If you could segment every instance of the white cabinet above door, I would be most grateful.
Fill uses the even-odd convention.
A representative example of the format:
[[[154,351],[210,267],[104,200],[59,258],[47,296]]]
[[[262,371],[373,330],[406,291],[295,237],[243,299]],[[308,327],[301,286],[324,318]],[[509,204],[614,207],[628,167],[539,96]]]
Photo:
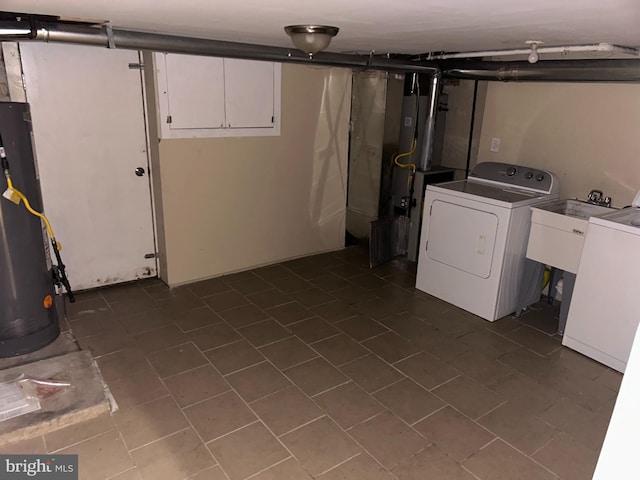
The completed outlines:
[[[164,55],[165,65],[166,89],[165,94],[169,112],[163,118],[171,130],[182,129],[204,129],[223,128],[225,120],[224,101],[225,89],[223,62],[222,58],[192,56],[188,55]],[[196,75],[188,75],[193,71],[197,71],[200,81],[195,81]],[[166,119],[170,116],[170,124]]]
[[[273,128],[275,119],[274,104],[274,82],[275,64],[271,62],[261,62],[242,60],[224,59],[225,107],[227,128]]]
[[[228,136],[276,136],[280,134],[280,67],[279,63],[174,54],[156,53],[154,57],[157,77],[161,138],[223,137]]]

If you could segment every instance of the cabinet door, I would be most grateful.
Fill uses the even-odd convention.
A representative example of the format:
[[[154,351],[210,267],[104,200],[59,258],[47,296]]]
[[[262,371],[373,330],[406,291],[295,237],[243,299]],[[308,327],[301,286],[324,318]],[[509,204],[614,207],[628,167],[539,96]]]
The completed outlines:
[[[270,62],[224,59],[224,66],[226,124],[227,128],[272,128],[274,124],[274,63]]]
[[[165,68],[168,103],[168,114],[172,117],[169,125],[171,130],[182,129],[200,129],[223,128],[225,121],[225,88],[223,62],[221,58],[188,55],[165,54]]]

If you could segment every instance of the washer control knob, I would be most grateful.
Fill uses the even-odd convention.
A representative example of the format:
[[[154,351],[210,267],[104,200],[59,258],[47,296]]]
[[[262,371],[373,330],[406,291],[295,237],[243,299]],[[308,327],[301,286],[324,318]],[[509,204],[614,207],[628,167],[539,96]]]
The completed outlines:
[[[506,175],[509,176],[514,176],[516,174],[517,170],[515,167],[509,167],[506,171]]]
[[[537,181],[541,181],[545,178],[544,175],[545,174],[539,173],[535,177]]]
[[[525,174],[525,178],[527,179],[529,179],[533,178],[533,172],[529,171]]]

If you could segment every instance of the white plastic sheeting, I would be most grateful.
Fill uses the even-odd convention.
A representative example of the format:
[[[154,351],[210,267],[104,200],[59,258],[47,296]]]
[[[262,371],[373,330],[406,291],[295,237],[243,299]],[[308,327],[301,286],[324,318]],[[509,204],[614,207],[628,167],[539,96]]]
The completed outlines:
[[[378,218],[384,130],[387,86],[387,73],[377,71],[365,71],[354,74],[352,101],[352,131],[350,151],[348,200],[347,205],[347,230],[352,234],[358,237],[364,237],[368,235],[370,222]]]
[[[319,235],[329,247],[336,235],[344,235],[345,227],[345,206],[347,194],[347,160],[348,152],[345,141],[348,137],[349,123],[344,114],[349,108],[351,101],[351,78],[341,70],[331,68],[325,77],[315,137],[311,188],[309,192],[309,216]]]

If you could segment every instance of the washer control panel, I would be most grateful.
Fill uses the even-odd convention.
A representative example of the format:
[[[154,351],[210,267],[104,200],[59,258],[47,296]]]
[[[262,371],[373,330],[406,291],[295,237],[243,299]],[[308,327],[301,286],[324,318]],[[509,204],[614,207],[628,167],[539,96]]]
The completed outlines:
[[[500,186],[509,187],[546,194],[558,193],[559,186],[557,178],[554,174],[548,171],[526,166],[494,162],[483,162],[476,165],[471,172],[469,176],[469,181],[476,181]]]

